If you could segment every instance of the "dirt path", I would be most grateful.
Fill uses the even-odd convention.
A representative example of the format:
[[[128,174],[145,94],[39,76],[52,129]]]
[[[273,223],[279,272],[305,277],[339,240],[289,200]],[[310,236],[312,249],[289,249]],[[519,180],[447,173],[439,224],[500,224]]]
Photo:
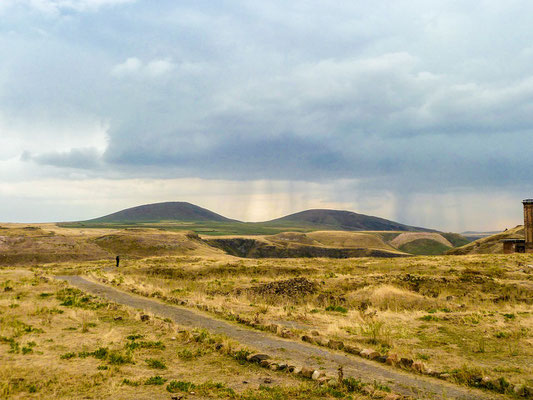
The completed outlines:
[[[240,343],[251,348],[296,365],[325,368],[326,371],[334,375],[339,365],[343,366],[345,375],[360,379],[367,382],[377,381],[390,387],[396,392],[422,399],[459,399],[463,400],[504,399],[505,397],[491,394],[478,390],[465,388],[436,379],[407,373],[397,369],[366,360],[362,358],[303,343],[284,339],[262,332],[243,327],[226,321],[216,319],[208,315],[177,306],[161,303],[155,300],[129,294],[108,286],[96,283],[79,276],[62,276],[56,278],[64,280],[84,291],[106,298],[111,301],[128,306],[150,312],[158,316],[171,319],[180,325],[206,329],[214,333],[223,334],[236,340]]]

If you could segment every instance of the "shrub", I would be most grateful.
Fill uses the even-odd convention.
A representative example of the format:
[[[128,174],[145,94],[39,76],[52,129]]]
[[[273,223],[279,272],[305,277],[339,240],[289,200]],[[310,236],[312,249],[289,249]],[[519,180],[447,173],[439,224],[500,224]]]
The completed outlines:
[[[124,379],[122,382],[123,385],[134,386],[139,386],[140,384],[140,382],[136,381],[132,381],[128,379]]]
[[[167,379],[160,376],[154,376],[149,378],[143,383],[146,385],[163,385],[167,380]]]
[[[242,349],[240,350],[239,350],[234,353],[234,357],[240,364],[244,364],[247,360],[247,358],[250,354],[250,352],[248,350]]]
[[[170,393],[183,392],[187,392],[196,388],[196,385],[190,382],[179,381],[175,381],[173,380],[167,385],[166,390],[170,392]]]
[[[361,380],[353,378],[354,377],[343,378],[343,384],[347,391],[350,392],[359,392],[365,385]]]
[[[67,352],[69,353],[62,354],[60,357],[60,359],[71,359],[76,357],[76,354],[73,352]]]
[[[339,312],[345,314],[349,311],[344,307],[340,306],[328,305],[325,310],[328,311]]]
[[[113,351],[108,353],[108,362],[113,365],[120,365],[129,363],[133,363],[132,357],[130,353],[128,353],[124,354],[118,351]]]
[[[156,359],[151,359],[151,358],[145,360],[149,367],[156,369],[165,369],[167,368],[165,364],[161,361]]]
[[[165,349],[165,345],[160,341],[142,341],[138,342],[132,341],[131,343],[127,343],[126,346],[127,349],[133,350],[137,348],[146,348],[163,350]]]

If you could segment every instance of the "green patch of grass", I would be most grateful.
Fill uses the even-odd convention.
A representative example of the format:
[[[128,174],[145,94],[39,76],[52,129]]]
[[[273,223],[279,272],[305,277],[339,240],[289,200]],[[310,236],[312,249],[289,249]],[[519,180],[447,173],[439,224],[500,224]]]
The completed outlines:
[[[417,239],[410,242],[404,244],[399,247],[399,251],[400,250],[407,253],[418,255],[440,255],[444,253],[451,248],[442,243],[435,240],[429,239]]]
[[[125,378],[124,380],[123,378],[122,384],[125,385],[131,386],[135,387],[140,385],[142,383],[138,381],[133,381],[129,379]]]
[[[132,342],[126,344],[126,348],[130,350],[141,349],[154,349],[163,350],[165,349],[165,345],[160,341],[130,341]]]
[[[181,381],[177,381],[173,380],[167,385],[166,390],[170,392],[171,393],[184,392],[188,392],[196,388],[196,385],[190,382]]]
[[[164,363],[163,361],[155,359],[149,358],[150,359],[146,359],[145,361],[150,368],[159,369],[167,369],[167,367]]]
[[[60,359],[71,359],[76,357],[76,353],[72,352],[67,352],[69,353],[62,354],[60,357]]]
[[[167,380],[167,379],[160,376],[155,376],[148,378],[144,383],[144,385],[163,385]]]
[[[131,340],[132,341],[143,338],[144,336],[140,334],[131,334],[126,337],[127,340]]]
[[[107,303],[100,301],[96,297],[84,294],[83,292],[77,289],[73,288],[63,288],[56,293],[56,298],[61,301],[60,305],[68,307],[76,307],[85,309],[89,309],[93,310],[107,306]]]
[[[350,392],[360,392],[362,389],[366,384],[361,381],[361,380],[353,378],[354,377],[343,378],[343,385],[349,393]]]
[[[119,351],[110,351],[108,355],[107,359],[110,364],[115,365],[132,364],[134,363],[132,357],[131,353],[129,353],[129,352],[125,354]]]
[[[437,317],[432,315],[427,315],[419,318],[420,320],[425,321],[438,321],[441,320]]]
[[[335,305],[330,305],[325,308],[326,312],[327,311],[337,312],[345,314],[348,312],[347,308],[341,306]]]

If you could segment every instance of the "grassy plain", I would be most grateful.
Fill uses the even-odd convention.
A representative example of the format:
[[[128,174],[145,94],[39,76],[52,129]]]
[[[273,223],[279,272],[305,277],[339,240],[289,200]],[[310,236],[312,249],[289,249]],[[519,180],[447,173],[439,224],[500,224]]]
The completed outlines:
[[[177,299],[191,305],[207,305],[211,309],[218,309],[229,318],[233,315],[255,320],[264,325],[277,324],[290,330],[297,335],[319,333],[321,337],[340,340],[360,348],[373,348],[385,354],[393,353],[423,362],[430,369],[447,373],[457,382],[468,384],[478,376],[494,379],[504,378],[509,383],[533,385],[533,255],[511,255],[429,256],[398,259],[379,259],[373,258],[338,260],[325,259],[257,260],[199,257],[174,257],[133,260],[120,269],[106,272],[94,271],[92,277],[150,296]]]
[[[345,390],[321,387],[311,382],[299,379],[289,374],[269,371],[244,361],[232,353],[240,345],[223,337],[212,336],[207,333],[183,330],[169,321],[151,316],[150,321],[140,322],[139,312],[85,294],[62,283],[44,276],[52,268],[34,268],[2,269],[0,275],[0,399],[52,398],[57,399],[130,399],[135,398],[168,399],[172,396],[178,398],[201,399],[207,398],[257,400],[290,398],[299,399],[345,398],[364,399],[363,395]],[[216,349],[218,343],[224,344],[222,351]]]
[[[316,338],[340,340],[346,345],[377,350],[382,354],[409,358],[423,363],[427,369],[448,374],[448,380],[471,386],[479,377],[511,384],[533,386],[533,254],[444,256],[423,256],[391,259],[381,258],[328,259],[322,258],[268,259],[244,259],[230,256],[205,244],[193,235],[165,231],[68,229],[51,226],[3,226],[0,236],[0,398],[130,398],[134,397],[169,398],[168,385],[189,398],[275,399],[280,398],[363,398],[361,393],[328,389],[286,374],[268,371],[249,364],[243,364],[230,353],[216,351],[211,340],[197,342],[192,332],[153,316],[142,324],[137,311],[93,298],[50,278],[57,274],[81,274],[122,290],[196,308],[206,308],[217,318],[254,320],[262,327],[276,325],[289,332],[294,341],[305,335]],[[276,236],[275,240],[313,240],[325,245],[340,246],[365,239],[372,246],[377,236],[387,243],[399,237],[399,233],[352,234],[317,232],[304,237],[288,234]],[[123,255],[120,268],[113,268],[115,254]],[[265,377],[272,379],[273,384],[264,384]],[[216,337],[215,342],[230,341]]]

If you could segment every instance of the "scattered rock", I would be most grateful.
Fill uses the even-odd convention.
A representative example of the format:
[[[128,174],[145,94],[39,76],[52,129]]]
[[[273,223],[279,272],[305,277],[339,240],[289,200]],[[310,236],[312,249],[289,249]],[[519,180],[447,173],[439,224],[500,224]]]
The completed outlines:
[[[351,354],[355,354],[359,355],[361,351],[362,350],[356,347],[357,346],[349,345],[345,345],[343,350]]]
[[[303,367],[300,373],[300,375],[306,378],[311,379],[315,371],[313,368]]]
[[[336,340],[329,340],[328,343],[328,347],[335,350],[340,350],[344,348],[344,344],[342,341]]]
[[[376,358],[376,361],[383,363],[386,363],[387,359],[387,356],[380,356]]]
[[[264,379],[264,383],[268,384],[272,383],[272,379],[268,377]]]
[[[318,336],[320,335],[318,331],[317,330],[313,330],[310,332],[312,336]]]
[[[324,376],[324,373],[321,371],[316,370],[312,373],[311,378],[313,380],[318,380]]]
[[[302,371],[303,371],[303,368],[301,367],[294,367],[291,372],[296,375],[301,375]]]
[[[315,293],[317,289],[317,285],[314,282],[302,277],[279,281],[275,281],[247,289],[251,292],[258,295],[274,295],[290,297],[294,298],[295,297],[303,296]]]
[[[406,358],[402,357],[399,362],[399,365],[404,368],[411,368],[411,365],[412,367],[414,361],[411,359]]]
[[[424,364],[422,362],[418,361],[412,364],[412,369],[420,373],[424,373],[426,369]]]
[[[393,353],[389,353],[387,357],[386,362],[387,365],[395,366],[399,362],[399,358],[397,354]]]
[[[337,388],[339,386],[339,382],[334,378],[330,378],[327,382],[328,386],[335,388]]]
[[[121,316],[117,316],[113,318],[115,322],[116,321],[119,321],[123,320],[123,317]]]
[[[323,385],[327,383],[330,378],[329,378],[325,376],[320,376],[322,377],[319,377],[317,381],[320,384],[318,385]]]
[[[360,352],[360,355],[365,358],[373,360],[380,356],[380,353],[372,349],[365,349]]]
[[[144,314],[140,316],[140,320],[143,322],[149,321],[150,319],[149,315],[146,315]]]
[[[301,338],[302,341],[309,343],[314,343],[314,339],[311,336],[303,335]]]
[[[438,376],[438,378],[445,380],[446,380],[450,378],[451,378],[451,374],[447,373],[439,373]]]
[[[279,364],[278,365],[278,370],[286,370],[288,368],[287,364],[283,363]]]
[[[264,360],[260,361],[260,366],[265,368],[269,368],[270,366],[270,362],[267,360]]]
[[[254,354],[250,355],[247,357],[247,361],[252,362],[260,363],[261,362],[264,360],[266,360],[270,359],[270,356],[265,354],[259,353],[258,354]]]
[[[271,363],[269,366],[269,368],[273,371],[275,371],[279,369],[279,367],[277,363]]]

